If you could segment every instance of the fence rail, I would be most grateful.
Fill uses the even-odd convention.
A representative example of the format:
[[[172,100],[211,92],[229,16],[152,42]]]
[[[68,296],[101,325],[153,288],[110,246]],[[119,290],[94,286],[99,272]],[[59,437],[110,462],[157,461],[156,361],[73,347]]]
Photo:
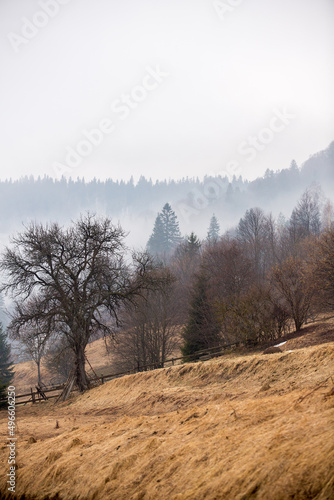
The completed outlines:
[[[160,363],[155,363],[139,366],[139,365],[130,370],[104,375],[97,376],[89,379],[92,384],[96,383],[100,384],[104,384],[104,382],[127,375],[133,374],[150,370],[159,369],[169,366],[173,366],[179,362],[204,361],[224,354],[226,350],[238,347],[240,343],[235,343],[231,344],[226,344],[199,351],[191,355],[172,358]],[[46,386],[42,388],[36,387],[36,392],[31,388],[30,393],[21,394],[15,396],[15,400],[23,398],[30,398],[23,401],[16,402],[15,405],[21,405],[29,403],[34,403],[59,397],[66,385],[66,383],[54,386]],[[0,403],[8,401],[5,398],[0,399]],[[48,394],[57,391],[57,394],[45,396]],[[71,391],[72,392],[77,390],[74,386]]]

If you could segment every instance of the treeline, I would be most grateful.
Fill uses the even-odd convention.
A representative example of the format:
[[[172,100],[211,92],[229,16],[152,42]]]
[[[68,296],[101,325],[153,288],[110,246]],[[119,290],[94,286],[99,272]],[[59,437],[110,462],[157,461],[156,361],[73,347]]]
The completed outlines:
[[[291,331],[299,331],[308,320],[319,313],[334,309],[334,208],[329,199],[321,205],[318,191],[309,189],[304,192],[288,219],[281,217],[276,219],[259,208],[248,209],[235,228],[219,237],[217,223],[213,216],[206,241],[200,241],[194,233],[180,242],[177,220],[170,206],[166,204],[157,218],[153,232],[148,242],[148,249],[154,253],[160,264],[173,278],[164,289],[147,294],[141,303],[134,309],[122,311],[123,330],[119,335],[116,342],[111,342],[118,369],[154,363],[158,366],[180,346],[185,357],[200,350],[224,344],[237,343],[253,347],[259,344],[274,342]]]
[[[289,167],[277,172],[268,169],[264,177],[251,182],[235,176],[230,180],[225,174],[214,177],[206,177],[202,182],[198,179],[188,179],[152,182],[142,176],[136,184],[132,178],[126,182],[109,179],[105,181],[94,180],[86,183],[83,179],[71,180],[61,179],[56,181],[49,177],[40,178],[26,177],[16,181],[9,180],[0,182],[0,211],[7,216],[0,219],[0,233],[6,233],[21,226],[21,222],[26,222],[31,220],[68,222],[82,213],[89,210],[115,218],[126,215],[144,220],[152,220],[161,205],[161,200],[166,200],[172,204],[179,218],[189,219],[194,225],[198,221],[205,220],[214,211],[223,222],[225,228],[248,208],[255,205],[261,206],[278,213],[280,204],[289,205],[292,198],[296,199],[306,187],[316,180],[327,189],[334,188],[333,166],[334,162],[334,141],[327,149],[311,157],[300,169],[293,160]]]

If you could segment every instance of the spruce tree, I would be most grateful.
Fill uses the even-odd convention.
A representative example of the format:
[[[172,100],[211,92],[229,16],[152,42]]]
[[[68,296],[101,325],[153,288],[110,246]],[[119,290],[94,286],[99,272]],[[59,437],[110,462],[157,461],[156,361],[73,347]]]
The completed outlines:
[[[154,255],[159,255],[163,253],[164,251],[164,229],[160,214],[158,214],[155,221],[153,230],[152,235],[151,235],[147,244],[147,248],[150,253]]]
[[[2,324],[0,322],[0,399],[6,397],[7,387],[10,383],[13,377],[13,370],[11,367],[12,363],[10,361],[10,346],[7,341],[6,335],[3,330]]]
[[[147,248],[150,253],[154,255],[158,255],[169,256],[177,245],[177,244],[181,242],[181,236],[179,228],[179,224],[175,213],[172,209],[169,203],[166,203],[161,211],[156,218],[152,234],[148,241]]]
[[[208,278],[202,271],[197,277],[192,293],[187,323],[182,332],[182,336],[184,341],[184,345],[181,349],[184,356],[190,355],[198,351],[219,345],[220,341],[220,328],[208,296]]]
[[[210,243],[214,243],[218,241],[220,228],[218,221],[214,213],[212,217],[211,216],[210,224],[207,235],[207,241]]]
[[[295,173],[293,174],[299,173],[299,169],[297,164],[295,160],[292,160],[290,164],[290,172]]]
[[[193,259],[199,256],[201,245],[200,241],[193,231],[190,235],[185,238],[185,239],[176,249],[174,256],[178,259],[186,258]]]
[[[196,236],[193,231],[187,239],[186,242],[187,248],[187,252],[191,255],[189,256],[194,256],[198,254],[200,250],[201,246],[201,243],[197,236]]]

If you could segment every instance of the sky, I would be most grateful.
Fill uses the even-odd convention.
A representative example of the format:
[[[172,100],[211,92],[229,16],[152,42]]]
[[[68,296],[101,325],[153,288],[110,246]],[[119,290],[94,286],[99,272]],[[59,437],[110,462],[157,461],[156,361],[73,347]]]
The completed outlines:
[[[0,55],[1,67],[0,90],[0,179],[39,176],[86,178],[138,179],[142,175],[153,180],[212,175],[240,176],[250,180],[263,175],[267,169],[276,170],[288,167],[294,158],[300,166],[310,155],[326,148],[334,138],[334,29],[334,0],[94,0],[0,0]]]

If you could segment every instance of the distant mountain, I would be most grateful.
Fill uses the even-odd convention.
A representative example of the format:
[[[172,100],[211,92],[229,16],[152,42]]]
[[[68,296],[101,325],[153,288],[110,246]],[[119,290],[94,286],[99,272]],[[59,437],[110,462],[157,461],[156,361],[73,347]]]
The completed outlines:
[[[301,174],[302,176],[308,183],[314,181],[321,183],[322,182],[326,183],[330,181],[330,186],[333,191],[334,184],[334,142],[333,140],[326,150],[317,153],[313,155],[303,164]]]

